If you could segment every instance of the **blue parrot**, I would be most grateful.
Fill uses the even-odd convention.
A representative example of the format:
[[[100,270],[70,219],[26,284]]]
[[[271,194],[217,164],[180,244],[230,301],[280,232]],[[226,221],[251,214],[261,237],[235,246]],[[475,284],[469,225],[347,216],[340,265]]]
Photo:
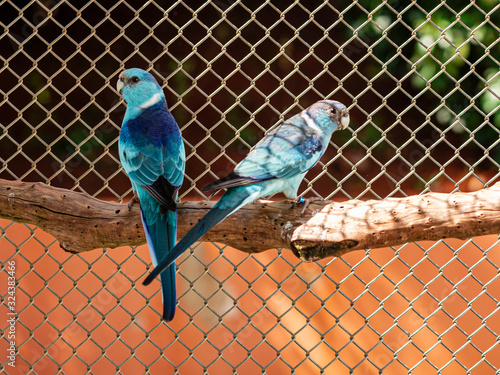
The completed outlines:
[[[151,258],[154,266],[169,253],[176,244],[177,210],[177,194],[183,180],[185,165],[185,152],[180,130],[174,118],[168,109],[162,89],[151,74],[141,69],[134,68],[123,71],[119,76],[117,89],[127,103],[127,107],[121,129],[119,140],[119,156],[123,168],[130,178],[133,190],[139,199],[141,217]],[[169,321],[173,319],[176,305],[176,292],[175,265],[172,261],[161,276],[161,285],[163,301],[163,319]]]
[[[346,107],[340,102],[328,100],[321,100],[286,121],[265,136],[244,159],[235,168],[229,175],[205,186],[202,190],[216,190],[226,188],[226,192],[214,206],[177,244],[159,263],[142,283],[147,285],[168,267],[191,245],[216,225],[243,206],[260,198],[283,192],[288,198],[296,199],[299,186],[308,170],[315,165],[326,150],[333,132],[339,129],[345,129],[349,123],[349,113]]]

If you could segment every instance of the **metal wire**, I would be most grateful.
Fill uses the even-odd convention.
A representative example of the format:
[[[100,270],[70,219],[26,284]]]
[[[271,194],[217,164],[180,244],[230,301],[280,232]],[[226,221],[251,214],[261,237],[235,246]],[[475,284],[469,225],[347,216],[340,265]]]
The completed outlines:
[[[336,134],[321,162],[307,174],[302,194],[330,199],[378,199],[437,191],[466,191],[487,187],[499,177],[500,79],[500,6],[496,0],[461,1],[309,1],[177,1],[173,2],[104,1],[0,0],[0,59],[1,178],[41,182],[84,192],[105,199],[121,200],[130,198],[130,186],[117,158],[117,138],[125,107],[114,88],[120,71],[133,66],[150,70],[162,83],[171,110],[182,129],[188,157],[182,200],[207,199],[199,187],[228,172],[268,130],[318,99],[333,98],[350,106],[352,121],[350,129]],[[55,240],[38,228],[2,220],[1,224],[2,286],[15,276],[15,287],[2,294],[2,364],[8,374],[165,373],[311,374],[494,373],[500,366],[499,263],[498,236],[408,244],[395,248],[351,253],[342,258],[308,264],[300,263],[286,249],[251,256],[213,243],[195,246],[178,264],[178,312],[172,324],[162,324],[159,285],[144,288],[140,283],[151,266],[146,247],[95,250],[87,254],[69,255],[62,251]],[[11,326],[15,334],[15,368],[10,364]],[[10,295],[15,295],[15,306],[8,305]]]

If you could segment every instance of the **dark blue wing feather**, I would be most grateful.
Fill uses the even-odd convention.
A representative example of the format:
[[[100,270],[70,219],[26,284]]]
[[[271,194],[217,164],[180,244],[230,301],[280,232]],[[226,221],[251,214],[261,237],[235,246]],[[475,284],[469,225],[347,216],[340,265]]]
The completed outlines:
[[[177,124],[164,103],[158,103],[163,105],[154,106],[133,119],[127,120],[122,127],[119,146],[120,158],[124,169],[134,184],[142,187],[164,207],[169,210],[175,210],[176,206],[175,201],[177,192],[183,179],[185,160],[184,146]]]

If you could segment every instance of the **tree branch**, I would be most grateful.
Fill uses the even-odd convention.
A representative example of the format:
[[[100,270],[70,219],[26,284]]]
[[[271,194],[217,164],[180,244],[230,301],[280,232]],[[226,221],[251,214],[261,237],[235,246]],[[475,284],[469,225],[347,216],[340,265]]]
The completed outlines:
[[[434,240],[453,237],[462,239],[489,234],[500,233],[500,182],[490,188],[470,193],[428,193],[423,195],[379,200],[311,203],[304,215],[300,215],[301,207],[296,207],[289,201],[277,202],[261,201],[244,207],[211,230],[202,240],[223,243],[249,253],[259,252],[271,248],[289,248],[302,260],[311,261],[331,256],[339,256],[353,250],[391,246],[413,241]],[[56,237],[63,249],[72,252],[88,251],[97,248],[144,244],[145,238],[141,223],[138,204],[129,211],[128,205],[99,200],[83,193],[52,187],[45,184],[0,180],[0,218],[36,225]],[[178,237],[184,236],[190,228],[208,212],[215,202],[202,201],[180,203],[179,208]]]

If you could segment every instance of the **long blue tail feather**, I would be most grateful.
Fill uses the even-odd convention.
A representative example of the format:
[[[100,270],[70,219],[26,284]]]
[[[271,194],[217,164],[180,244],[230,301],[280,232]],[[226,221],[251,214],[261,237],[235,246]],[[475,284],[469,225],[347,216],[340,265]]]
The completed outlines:
[[[176,213],[169,211],[162,216],[158,211],[152,214],[157,216],[154,221],[147,224],[144,212],[141,206],[141,217],[147,240],[149,252],[154,266],[158,266],[158,261],[165,257],[175,245],[176,239],[176,230],[177,222]],[[175,263],[172,263],[161,275],[161,287],[163,303],[163,319],[170,322],[174,317],[176,305],[176,288]]]
[[[167,267],[171,267],[171,264],[190,246],[228,216],[235,211],[248,202],[249,194],[241,193],[241,187],[229,189],[221,198],[213,208],[195,225],[159,263],[146,278],[142,284],[149,285],[155,277],[162,273]]]

